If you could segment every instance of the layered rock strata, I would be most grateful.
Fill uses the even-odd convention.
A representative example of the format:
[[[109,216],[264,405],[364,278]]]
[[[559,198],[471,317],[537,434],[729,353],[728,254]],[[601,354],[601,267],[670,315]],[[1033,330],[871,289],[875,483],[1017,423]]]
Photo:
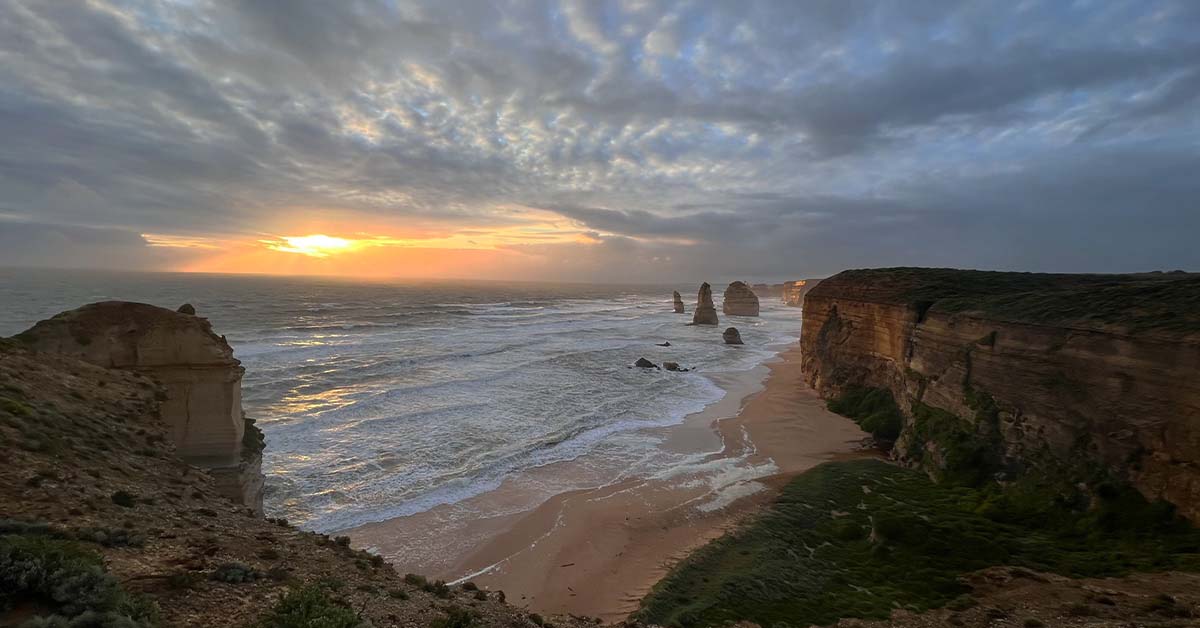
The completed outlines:
[[[1099,470],[1128,481],[1149,499],[1165,499],[1191,520],[1200,522],[1200,310],[1200,275],[1171,273],[1115,276],[1045,275],[926,269],[884,269],[845,272],[823,281],[805,297],[801,341],[803,371],[808,382],[825,398],[837,398],[856,385],[890,390],[905,419],[892,456],[936,475],[954,463],[952,446],[970,443],[973,465],[992,465],[995,473],[1013,475],[1035,468],[1062,474],[1065,468]]]
[[[244,371],[224,337],[214,334],[206,318],[139,303],[110,301],[86,305],[40,322],[16,338],[36,351],[64,354],[104,367],[141,372],[159,381],[167,392],[160,409],[179,456],[192,465],[208,470],[222,494],[261,513],[264,478],[261,471],[262,435],[244,415],[241,403],[241,381]]]
[[[701,284],[698,292],[697,301],[692,323],[696,325],[719,325],[718,317],[713,303],[711,287],[707,282]]]
[[[724,292],[722,311],[727,315],[748,316],[759,316],[760,310],[760,304],[757,296],[746,283],[739,281],[733,281]]]

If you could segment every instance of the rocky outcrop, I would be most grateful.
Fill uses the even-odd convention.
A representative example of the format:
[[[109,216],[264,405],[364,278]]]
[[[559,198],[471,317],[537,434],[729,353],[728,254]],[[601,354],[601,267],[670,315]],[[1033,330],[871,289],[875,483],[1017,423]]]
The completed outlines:
[[[262,435],[244,415],[241,403],[241,380],[244,371],[224,337],[214,334],[207,319],[146,304],[112,301],[90,304],[43,321],[16,337],[34,350],[71,356],[100,366],[133,371],[148,375],[162,383],[167,394],[160,409],[179,456],[190,464],[210,471],[222,493],[261,514],[263,482],[261,470]]]
[[[1151,274],[1115,276],[1046,275],[924,269],[847,271],[822,282],[805,297],[801,340],[803,373],[810,384],[826,398],[838,398],[856,385],[890,390],[904,416],[893,457],[936,475],[949,471],[965,443],[968,464],[1004,477],[1035,469],[1079,478],[1098,470],[1129,482],[1150,499],[1165,499],[1194,521],[1200,521],[1200,377],[1200,310],[1200,275]]]
[[[739,332],[736,327],[729,327],[723,332],[722,336],[725,344],[736,345],[740,345],[744,344]]]
[[[675,313],[685,313],[685,308],[680,293],[677,291],[673,291],[673,308]]]
[[[718,325],[719,322],[712,298],[711,286],[706,282],[701,284],[698,294],[696,308],[693,317],[692,325]]]
[[[659,368],[656,364],[649,360],[643,357],[641,357],[635,362],[634,366],[647,369],[653,368],[655,369]]]
[[[757,296],[746,283],[739,281],[733,281],[724,292],[723,311],[726,315],[749,316],[759,316],[760,304]]]
[[[175,310],[181,314],[192,315],[196,315],[196,310],[194,306],[190,303],[185,303]]]

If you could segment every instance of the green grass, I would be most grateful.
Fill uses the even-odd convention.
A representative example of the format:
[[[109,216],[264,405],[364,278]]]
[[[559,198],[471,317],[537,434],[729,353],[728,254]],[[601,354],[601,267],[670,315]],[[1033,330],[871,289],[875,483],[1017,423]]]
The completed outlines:
[[[890,391],[880,388],[857,386],[849,386],[842,396],[827,403],[828,410],[852,419],[865,431],[882,441],[894,441],[899,435],[903,426],[903,417]]]
[[[763,626],[825,624],[844,617],[885,618],[897,605],[918,611],[943,606],[965,592],[959,574],[1002,563],[1079,577],[1117,575],[1136,570],[1200,570],[1200,533],[1180,522],[1166,506],[1148,504],[1134,492],[1114,489],[1104,493],[1095,511],[1071,511],[1068,502],[1036,498],[1039,508],[1018,508],[1025,498],[1015,495],[1009,503],[991,486],[984,490],[932,482],[922,474],[874,460],[824,464],[796,478],[783,491],[776,504],[754,522],[703,547],[673,570],[643,601],[639,619],[670,626],[708,626],[745,619]]]

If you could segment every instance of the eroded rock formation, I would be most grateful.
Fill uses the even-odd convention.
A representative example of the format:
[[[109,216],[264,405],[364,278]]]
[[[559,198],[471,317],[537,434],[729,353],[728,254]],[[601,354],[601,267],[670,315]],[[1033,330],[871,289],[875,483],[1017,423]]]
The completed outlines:
[[[680,293],[677,291],[673,291],[673,307],[675,313],[685,313],[685,308]]]
[[[258,429],[244,415],[241,403],[241,381],[244,370],[223,337],[214,334],[207,319],[146,304],[113,301],[88,304],[43,321],[16,337],[34,350],[68,355],[103,367],[129,370],[147,374],[163,384],[167,393],[161,407],[162,418],[167,422],[179,456],[192,465],[209,470],[223,494],[261,513],[263,480],[261,469],[262,436]]]
[[[711,286],[706,282],[701,284],[698,292],[696,308],[693,317],[692,323],[698,325],[718,325],[719,322],[712,298]]]
[[[973,464],[1004,475],[1040,468],[1049,474],[1099,469],[1127,481],[1150,499],[1165,499],[1194,521],[1200,521],[1200,314],[1193,305],[1200,300],[1200,274],[1152,274],[1116,276],[1048,275],[922,269],[847,271],[821,282],[805,298],[801,345],[805,378],[823,397],[837,398],[855,385],[882,388],[892,392],[905,419],[892,456],[937,475],[950,467],[948,437],[970,444]]]
[[[736,327],[729,327],[722,334],[723,339],[726,344],[736,345],[740,345],[744,344],[740,335],[740,333]]]
[[[746,283],[739,281],[733,281],[724,292],[723,311],[726,315],[749,316],[758,316],[760,311],[760,304],[757,296]]]

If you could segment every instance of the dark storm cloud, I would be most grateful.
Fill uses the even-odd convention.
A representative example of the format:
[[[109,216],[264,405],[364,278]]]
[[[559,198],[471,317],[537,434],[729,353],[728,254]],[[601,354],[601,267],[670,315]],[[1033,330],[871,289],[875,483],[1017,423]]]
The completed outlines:
[[[1190,0],[1087,3],[1037,2],[657,2],[652,0],[499,2],[298,1],[0,0],[0,217],[6,243],[21,231],[96,228],[105,234],[163,233],[184,236],[253,234],[282,211],[338,211],[403,225],[413,222],[466,233],[523,220],[511,207],[547,208],[583,234],[580,243],[519,245],[513,250],[576,261],[572,277],[619,278],[633,264],[649,279],[713,272],[781,277],[853,266],[906,263],[1067,270],[1200,266],[1200,251],[1181,235],[1200,226],[1195,173],[1200,162],[1200,7]],[[157,247],[113,241],[134,256]],[[33,262],[12,247],[0,263]]]

